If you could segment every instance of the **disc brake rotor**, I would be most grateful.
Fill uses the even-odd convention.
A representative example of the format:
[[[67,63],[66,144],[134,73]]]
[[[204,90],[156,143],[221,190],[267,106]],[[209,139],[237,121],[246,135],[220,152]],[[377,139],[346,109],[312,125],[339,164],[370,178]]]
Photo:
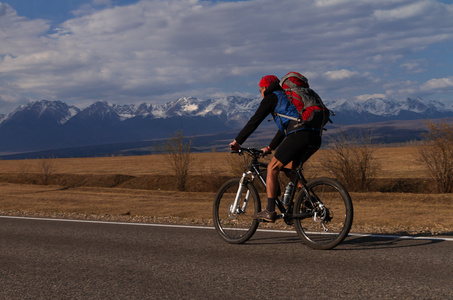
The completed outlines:
[[[232,204],[230,204],[228,211],[228,216],[232,219],[237,219],[238,215],[238,209],[233,209],[234,202],[233,204],[232,202]]]

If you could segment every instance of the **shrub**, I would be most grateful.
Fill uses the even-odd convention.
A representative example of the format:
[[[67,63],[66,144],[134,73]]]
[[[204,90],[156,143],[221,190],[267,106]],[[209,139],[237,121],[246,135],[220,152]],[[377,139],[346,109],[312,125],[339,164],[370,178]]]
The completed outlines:
[[[424,164],[430,177],[434,180],[437,192],[442,193],[451,193],[453,190],[453,127],[446,123],[435,123],[432,121],[427,122],[428,132],[423,135],[423,142],[418,151],[418,155],[419,161]]]
[[[38,161],[38,170],[41,174],[41,183],[44,185],[49,185],[51,177],[55,171],[54,161],[53,158],[45,159],[47,158],[42,158],[42,159]]]
[[[160,145],[156,145],[155,147],[160,153],[164,154],[166,161],[176,177],[176,186],[177,190],[182,191],[186,191],[186,185],[189,172],[190,164],[192,160],[191,154],[191,150],[193,142],[193,139],[185,140],[184,136],[182,131],[176,131],[176,133]]]
[[[349,137],[342,133],[331,138],[327,152],[321,160],[321,167],[325,170],[331,173],[351,191],[368,191],[375,178],[379,166],[374,157],[374,148],[371,143],[371,135],[361,134],[360,137]]]

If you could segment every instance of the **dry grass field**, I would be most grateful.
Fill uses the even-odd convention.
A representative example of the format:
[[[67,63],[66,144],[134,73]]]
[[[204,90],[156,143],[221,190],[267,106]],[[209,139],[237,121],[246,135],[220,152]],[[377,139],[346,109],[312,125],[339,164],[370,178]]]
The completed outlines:
[[[126,157],[73,158],[63,159],[0,161],[0,215],[21,215],[87,219],[119,220],[137,222],[153,222],[211,224],[211,207],[218,186],[228,177],[233,175],[231,159],[237,159],[235,155],[227,153],[197,153],[192,155],[193,162],[190,172],[187,192],[177,192],[172,189],[173,184],[172,173],[161,155]],[[377,177],[387,184],[394,182],[412,182],[412,186],[425,182],[416,192],[383,192],[351,193],[354,205],[354,221],[352,232],[420,234],[453,234],[453,194],[436,194],[427,190],[428,179],[421,164],[416,159],[416,147],[377,148],[375,155],[381,167]],[[309,160],[305,167],[307,177],[327,175],[319,167],[319,161],[324,153],[322,149]],[[287,228],[285,224],[281,221],[267,227]]]

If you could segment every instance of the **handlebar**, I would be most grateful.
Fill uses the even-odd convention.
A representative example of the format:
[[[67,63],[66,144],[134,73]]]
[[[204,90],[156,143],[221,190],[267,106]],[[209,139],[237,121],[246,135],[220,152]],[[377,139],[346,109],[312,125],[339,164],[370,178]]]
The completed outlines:
[[[235,151],[231,150],[231,153],[236,153],[240,155],[241,155],[244,153],[245,153],[253,157],[259,158],[258,157],[262,156],[263,152],[262,150],[254,148],[249,147],[247,148],[243,148],[241,147],[239,151]]]

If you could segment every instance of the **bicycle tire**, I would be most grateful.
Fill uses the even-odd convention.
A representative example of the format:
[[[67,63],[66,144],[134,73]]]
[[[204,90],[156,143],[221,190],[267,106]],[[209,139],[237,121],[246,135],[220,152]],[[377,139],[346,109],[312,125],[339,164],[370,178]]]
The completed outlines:
[[[240,178],[229,180],[220,188],[216,196],[213,206],[213,222],[216,230],[222,239],[231,244],[238,244],[243,243],[250,239],[256,231],[259,224],[258,220],[253,219],[251,216],[261,210],[261,205],[259,196],[254,185],[250,182],[248,182],[244,185],[238,207],[242,208],[247,190],[250,191],[250,195],[245,212],[233,215],[230,212],[230,207],[233,203],[240,183]]]
[[[324,250],[332,249],[341,243],[347,236],[351,228],[353,220],[353,206],[351,198],[345,187],[335,179],[323,177],[317,178],[307,183],[308,191],[313,197],[313,193],[322,202],[324,207],[320,206],[318,203],[312,204],[306,201],[305,193],[302,191],[298,195],[293,212],[296,214],[310,212],[313,217],[298,219],[294,220],[296,231],[305,244],[313,249]],[[316,211],[316,216],[313,215]]]

